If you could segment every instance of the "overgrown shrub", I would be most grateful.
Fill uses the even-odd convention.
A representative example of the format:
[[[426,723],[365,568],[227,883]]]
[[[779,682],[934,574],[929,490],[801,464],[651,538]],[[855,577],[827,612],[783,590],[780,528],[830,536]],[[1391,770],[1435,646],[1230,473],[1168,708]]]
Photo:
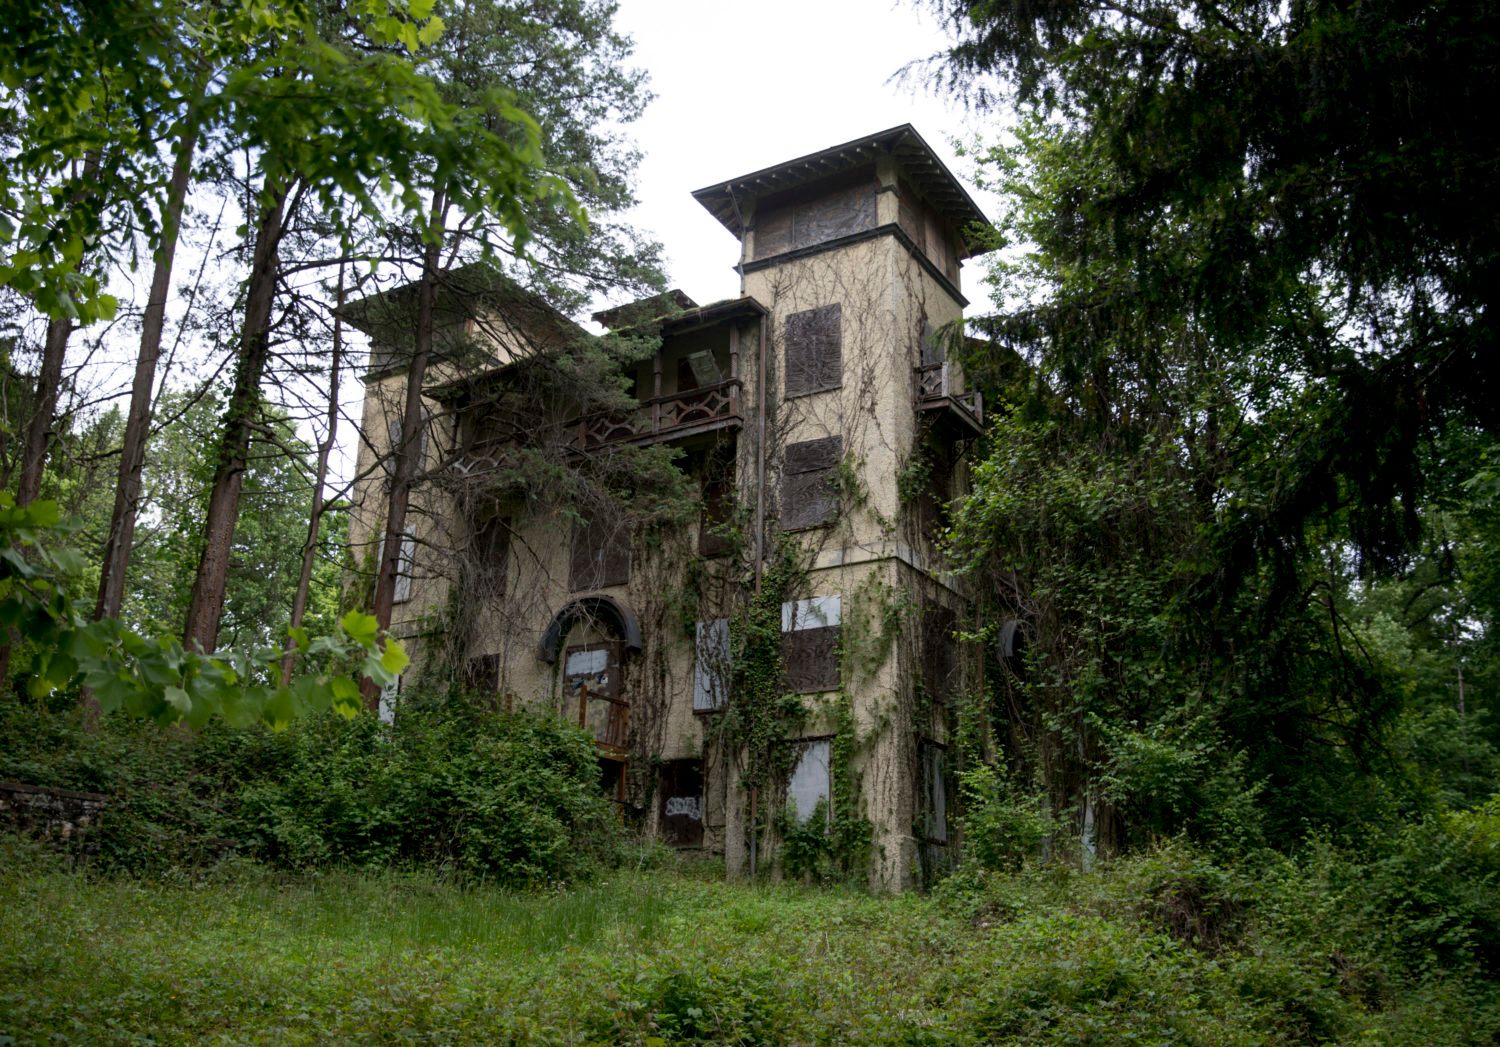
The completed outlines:
[[[75,715],[9,700],[0,706],[0,778],[109,793],[112,798],[101,828],[99,864],[108,869],[139,871],[200,867],[237,852],[283,868],[364,867],[428,863],[514,887],[577,879],[610,857],[620,835],[609,804],[600,791],[594,743],[583,731],[552,718],[481,711],[461,699],[408,697],[395,726],[364,715],[347,721],[331,714],[275,733],[259,728],[236,730],[216,724],[194,734],[109,718],[97,732],[84,732]]]
[[[1009,783],[998,769],[986,763],[977,763],[959,774],[959,784],[963,805],[960,821],[964,843],[964,860],[992,870],[1011,870],[1019,867],[1024,858],[1035,853],[1043,840],[1053,830],[1053,823],[1043,808],[1039,798],[1022,794]]]

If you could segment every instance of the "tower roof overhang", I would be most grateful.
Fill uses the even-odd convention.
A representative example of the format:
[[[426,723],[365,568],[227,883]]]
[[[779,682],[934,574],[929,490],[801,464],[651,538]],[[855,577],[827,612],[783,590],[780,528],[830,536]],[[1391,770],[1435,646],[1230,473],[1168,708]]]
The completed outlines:
[[[851,171],[886,155],[895,158],[903,177],[962,233],[967,249],[975,253],[988,249],[974,235],[974,226],[987,227],[991,224],[961,184],[911,124],[904,124],[693,191],[693,197],[736,237],[745,233],[740,204],[743,200],[762,197]]]

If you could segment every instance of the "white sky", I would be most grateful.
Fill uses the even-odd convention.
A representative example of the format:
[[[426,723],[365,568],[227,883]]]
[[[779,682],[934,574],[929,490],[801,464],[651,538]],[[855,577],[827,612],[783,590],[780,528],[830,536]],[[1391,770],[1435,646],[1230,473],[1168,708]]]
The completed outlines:
[[[752,4],[681,0],[621,0],[616,24],[636,41],[635,64],[649,70],[656,99],[630,131],[645,155],[637,178],[640,203],[630,219],[665,244],[670,280],[701,304],[738,295],[736,240],[690,196],[693,190],[903,123],[911,123],[964,184],[981,208],[993,217],[993,200],[975,190],[965,165],[954,157],[950,139],[968,140],[986,125],[969,123],[959,107],[909,84],[887,83],[907,63],[942,50],[947,38],[925,11],[917,12],[910,1],[768,0]],[[971,266],[964,271],[967,296],[980,307],[985,299]]]

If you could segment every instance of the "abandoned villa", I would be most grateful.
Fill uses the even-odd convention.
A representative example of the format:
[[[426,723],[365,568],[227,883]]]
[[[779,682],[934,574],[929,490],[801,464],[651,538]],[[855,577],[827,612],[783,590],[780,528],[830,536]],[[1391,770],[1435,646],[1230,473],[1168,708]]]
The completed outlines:
[[[960,260],[986,249],[976,234],[988,221],[914,128],[903,125],[699,189],[692,195],[739,240],[739,297],[700,306],[679,291],[594,315],[607,334],[591,334],[533,294],[476,265],[448,272],[435,298],[435,347],[421,384],[426,419],[401,547],[391,631],[414,657],[406,679],[441,660],[480,702],[548,710],[582,724],[596,742],[602,783],[626,821],[667,844],[721,857],[730,876],[780,869],[791,829],[841,817],[861,825],[860,859],[874,888],[894,891],[922,882],[949,861],[951,701],[980,670],[955,633],[969,600],[934,544],[944,506],[967,488],[965,456],[983,428],[983,405],[943,346],[962,319]],[[392,447],[400,441],[412,347],[412,284],[348,305],[341,314],[372,340],[350,543],[368,566],[384,536]],[[692,510],[667,526],[640,507],[665,464],[690,479]],[[587,399],[573,391],[590,385],[581,345],[615,362],[612,400]],[[399,716],[399,690],[381,696],[382,714]],[[771,663],[762,641],[780,608]],[[615,508],[608,493],[624,491],[632,508]]]

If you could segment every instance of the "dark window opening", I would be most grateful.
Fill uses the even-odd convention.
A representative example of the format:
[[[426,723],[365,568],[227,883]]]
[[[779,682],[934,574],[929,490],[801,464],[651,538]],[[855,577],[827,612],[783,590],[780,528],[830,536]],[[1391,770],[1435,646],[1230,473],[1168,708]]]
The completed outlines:
[[[476,526],[474,534],[473,559],[474,577],[481,591],[479,595],[503,595],[506,591],[511,530],[509,518],[489,517]]]
[[[721,555],[732,551],[733,542],[726,532],[734,517],[735,499],[735,484],[734,461],[732,455],[715,453],[709,457],[702,485],[702,502],[700,514],[699,543],[699,554],[708,557]]]
[[[660,765],[658,786],[660,831],[663,841],[672,846],[689,848],[702,846],[704,823],[704,785],[701,760],[671,760]]]
[[[494,694],[500,690],[500,656],[495,653],[468,658],[464,668],[463,685],[465,690],[479,694]]]
[[[921,838],[931,843],[946,844],[948,840],[947,797],[947,764],[945,747],[937,743],[924,739],[919,744],[921,768],[920,822],[918,828]]]
[[[930,539],[936,539],[946,525],[946,514],[954,496],[954,481],[955,463],[951,445],[930,439],[920,446],[919,452],[926,461],[927,471],[924,484],[917,493],[913,503],[920,533]]]
[[[934,701],[947,702],[957,691],[961,682],[959,650],[956,637],[957,617],[954,611],[940,605],[928,604],[924,611],[921,624],[922,653],[920,676],[925,695]]]

